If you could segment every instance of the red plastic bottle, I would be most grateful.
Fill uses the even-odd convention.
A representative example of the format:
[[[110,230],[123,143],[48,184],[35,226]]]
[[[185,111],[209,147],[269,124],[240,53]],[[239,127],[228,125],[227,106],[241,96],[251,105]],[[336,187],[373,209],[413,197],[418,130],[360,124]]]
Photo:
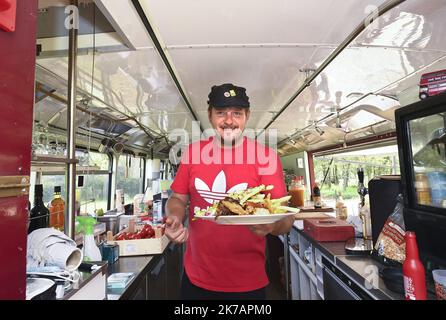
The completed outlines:
[[[405,296],[406,300],[426,300],[427,298],[426,282],[425,277],[425,271],[424,267],[419,258],[418,245],[417,247],[416,236],[414,232],[406,232],[405,236],[406,246],[406,258],[403,264],[404,285],[405,291]]]

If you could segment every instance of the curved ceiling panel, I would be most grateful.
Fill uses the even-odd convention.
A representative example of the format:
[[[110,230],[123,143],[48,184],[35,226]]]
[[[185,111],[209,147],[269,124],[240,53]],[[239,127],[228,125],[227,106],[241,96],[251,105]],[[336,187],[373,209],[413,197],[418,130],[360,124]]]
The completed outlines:
[[[195,110],[199,112],[207,110],[207,101],[211,86],[229,82],[246,88],[253,109],[275,111],[292,95],[297,87],[301,85],[306,75],[299,70],[313,65],[311,58],[315,50],[314,48],[229,48],[225,49],[212,49],[172,50],[171,55],[176,66],[177,72],[185,86],[190,100]]]
[[[419,51],[446,51],[446,43],[444,40],[444,35],[446,31],[446,7],[444,1],[410,0],[412,1],[405,1],[396,8],[386,13],[370,25],[365,32],[356,39],[355,43],[370,46],[382,46],[392,48],[398,48]]]
[[[243,0],[228,0],[224,2],[216,0],[197,0],[185,2],[181,0],[140,0],[141,5],[157,27],[159,33],[167,46],[176,45],[255,43],[320,43],[339,44],[370,12],[370,8],[375,7],[385,2],[384,0],[323,0],[319,1],[309,0]]]
[[[295,129],[304,128],[312,121],[321,120],[334,113],[337,107],[343,108],[351,104],[368,93],[378,92],[387,86],[405,77],[424,66],[428,63],[440,57],[438,52],[407,52],[399,50],[388,50],[384,48],[365,48],[349,47],[340,54],[291,105],[279,117],[272,125],[280,130],[281,136],[292,133]],[[391,91],[386,93],[392,95]],[[387,113],[392,112],[390,109]]]
[[[92,91],[94,97],[113,108],[125,113],[129,116],[137,116],[147,113],[183,113],[183,118],[190,122],[191,118],[177,90],[164,66],[153,49],[145,50],[95,54],[94,67],[94,86],[91,92],[91,86],[93,75],[93,59],[91,55],[79,55],[78,60],[78,86],[83,92],[82,96],[89,95]],[[49,59],[39,59],[38,64],[56,74],[64,80],[67,75],[67,58],[51,58]],[[156,125],[149,122],[150,126],[156,129]]]

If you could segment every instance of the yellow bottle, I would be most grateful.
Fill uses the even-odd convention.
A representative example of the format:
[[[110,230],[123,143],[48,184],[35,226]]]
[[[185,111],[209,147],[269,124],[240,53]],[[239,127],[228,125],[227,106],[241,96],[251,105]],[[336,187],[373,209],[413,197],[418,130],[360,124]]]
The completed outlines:
[[[49,208],[50,212],[50,226],[55,228],[56,229],[61,231],[64,232],[64,225],[65,207],[65,203],[61,196],[61,187],[59,186],[55,186],[54,189],[54,197],[50,204]]]

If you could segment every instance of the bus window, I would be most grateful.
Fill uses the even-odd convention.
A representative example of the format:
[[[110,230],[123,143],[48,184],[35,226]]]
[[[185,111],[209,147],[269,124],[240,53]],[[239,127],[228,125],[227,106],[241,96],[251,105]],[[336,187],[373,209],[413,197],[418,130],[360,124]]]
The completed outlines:
[[[315,178],[318,183],[322,185],[321,192],[323,200],[327,206],[335,207],[338,194],[341,195],[348,209],[349,215],[358,215],[358,206],[359,202],[357,169],[361,166],[364,170],[364,183],[367,188],[369,180],[377,176],[382,175],[399,174],[398,150],[396,145],[392,146],[380,147],[357,151],[353,151],[331,155],[318,156],[314,158],[314,164]]]
[[[116,180],[116,189],[123,189],[125,196],[125,203],[127,204],[133,202],[133,197],[137,194],[143,193],[142,187],[143,185],[143,177],[144,163],[143,159],[129,155],[123,154],[119,156]]]
[[[108,208],[108,199],[109,177],[108,172],[110,165],[110,160],[107,154],[93,152],[88,152],[88,159],[84,165],[89,169],[78,172],[78,176],[83,174],[84,178],[84,185],[77,188],[77,196],[81,206],[81,212],[93,213],[97,209],[103,209],[104,213]]]
[[[432,96],[439,94],[442,92],[446,91],[446,68],[445,70],[441,70],[434,72],[423,74],[421,77],[419,87],[420,85],[419,95],[420,99],[425,99]]]
[[[54,193],[54,187],[57,186],[61,186],[61,194],[63,199],[66,199],[66,182],[65,175],[61,174],[58,174],[44,173],[41,178],[41,182],[43,186],[43,200],[46,206],[47,205],[48,205],[51,200],[53,199]]]
[[[105,212],[108,208],[109,171],[110,161],[107,155],[94,152],[88,152],[76,150],[76,156],[80,162],[77,168],[77,176],[84,176],[84,185],[77,188],[76,196],[76,200],[81,202],[81,213],[94,213],[94,209],[102,208]],[[43,186],[43,199],[46,206],[53,199],[55,186],[61,186],[61,194],[63,199],[66,200],[66,179],[64,166],[59,166],[36,163],[31,169],[35,171],[31,175],[31,185],[36,184],[36,170],[41,172],[40,182]],[[29,199],[33,204],[33,188],[31,187]]]

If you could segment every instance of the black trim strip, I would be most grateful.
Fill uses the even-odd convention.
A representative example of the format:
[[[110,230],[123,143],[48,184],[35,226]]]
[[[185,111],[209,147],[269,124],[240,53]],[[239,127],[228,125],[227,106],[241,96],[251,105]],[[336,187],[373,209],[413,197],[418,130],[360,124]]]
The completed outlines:
[[[133,4],[152,40],[155,46],[155,47],[163,61],[165,66],[168,70],[174,82],[186,105],[189,110],[195,121],[199,121],[199,120],[192,107],[176,76],[174,71],[157,37],[140,4],[138,0],[132,0]],[[200,122],[200,130],[203,131],[203,128]]]

